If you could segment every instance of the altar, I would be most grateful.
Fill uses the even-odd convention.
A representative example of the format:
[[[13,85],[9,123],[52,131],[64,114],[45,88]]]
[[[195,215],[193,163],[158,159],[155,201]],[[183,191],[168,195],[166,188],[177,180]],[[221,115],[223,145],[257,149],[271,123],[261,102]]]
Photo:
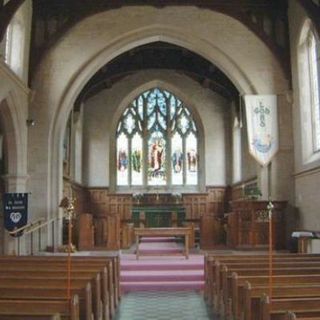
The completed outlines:
[[[132,220],[134,224],[134,227],[157,228],[182,227],[186,215],[185,208],[180,205],[162,205],[160,206],[136,206],[132,207]]]

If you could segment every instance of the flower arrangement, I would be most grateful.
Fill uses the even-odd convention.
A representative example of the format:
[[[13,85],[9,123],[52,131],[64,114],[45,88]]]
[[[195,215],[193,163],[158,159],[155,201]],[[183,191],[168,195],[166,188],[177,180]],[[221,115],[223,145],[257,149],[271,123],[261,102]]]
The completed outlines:
[[[134,192],[132,196],[134,200],[138,203],[140,203],[140,202],[143,197],[143,193],[137,192],[135,194]]]
[[[257,185],[246,186],[244,189],[244,194],[246,198],[253,200],[258,200],[262,195],[261,191]]]
[[[175,199],[176,203],[179,203],[182,199],[182,194],[177,192],[176,193],[172,193],[172,197]]]

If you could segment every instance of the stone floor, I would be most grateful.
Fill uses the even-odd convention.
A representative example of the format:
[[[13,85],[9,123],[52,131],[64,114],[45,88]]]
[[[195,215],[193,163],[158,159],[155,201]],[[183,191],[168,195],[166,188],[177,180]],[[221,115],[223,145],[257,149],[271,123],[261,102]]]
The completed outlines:
[[[122,296],[121,302],[115,320],[208,320],[213,318],[208,311],[202,295],[196,292],[184,291],[180,292],[135,292]]]

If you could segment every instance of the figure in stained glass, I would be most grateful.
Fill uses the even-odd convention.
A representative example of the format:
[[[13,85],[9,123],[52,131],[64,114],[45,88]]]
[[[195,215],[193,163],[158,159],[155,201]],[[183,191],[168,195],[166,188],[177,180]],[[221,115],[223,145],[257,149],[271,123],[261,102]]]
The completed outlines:
[[[173,169],[175,173],[180,173],[182,169],[183,154],[181,150],[179,149],[178,149],[174,151],[172,155],[172,161]]]
[[[118,170],[121,171],[125,171],[127,169],[128,165],[128,159],[127,152],[124,150],[120,149],[118,155]]]
[[[196,172],[197,170],[197,152],[193,149],[192,149],[187,153],[188,165],[188,170],[191,172]]]
[[[163,161],[163,147],[160,141],[158,140],[156,140],[153,144],[151,148],[151,166],[154,172],[158,171],[161,169]]]
[[[132,169],[137,172],[140,172],[141,170],[141,151],[139,150],[134,150],[132,153],[132,158],[131,156],[132,162]]]

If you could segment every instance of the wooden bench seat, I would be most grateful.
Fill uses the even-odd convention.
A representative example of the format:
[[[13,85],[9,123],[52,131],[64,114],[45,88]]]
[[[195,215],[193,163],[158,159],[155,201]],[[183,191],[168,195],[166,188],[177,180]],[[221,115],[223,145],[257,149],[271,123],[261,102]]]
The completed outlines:
[[[104,304],[102,299],[100,274],[96,272],[83,271],[79,272],[75,271],[72,271],[71,276],[71,283],[75,280],[85,280],[90,281],[91,285],[91,297],[85,297],[86,304],[90,305],[88,301],[90,298],[92,307],[91,309],[96,316],[94,318],[100,318],[103,307],[106,307],[109,311],[109,301],[107,300],[107,305]],[[30,283],[32,283],[33,279],[40,279],[44,280],[49,279],[49,281],[54,280],[62,280],[65,288],[67,283],[67,275],[64,273],[56,271],[41,270],[39,267],[37,270],[19,271],[15,270],[13,271],[11,270],[1,271],[0,276],[0,286],[6,284],[1,280],[8,279],[12,279],[16,280],[20,279],[25,280],[30,280]],[[79,297],[82,298],[83,294],[80,294]]]
[[[61,320],[61,317],[59,313],[52,314],[50,313],[45,312],[41,314],[37,314],[37,315],[30,313],[21,314],[17,315],[12,313],[10,315],[6,314],[2,314],[0,311],[0,319],[3,320]]]
[[[234,309],[233,312],[234,317],[238,319],[251,320],[257,319],[260,313],[260,302],[261,296],[269,291],[268,286],[258,286],[254,287],[247,281],[244,287],[243,294],[239,294],[239,297],[237,303],[233,304]],[[301,284],[293,285],[278,285],[272,287],[272,294],[273,298],[279,298],[316,297],[320,297],[320,283],[317,285],[313,285],[309,284],[305,285]]]
[[[117,307],[120,299],[120,260],[118,255],[111,256],[72,256],[72,267],[80,265],[90,266],[105,265],[108,267],[109,275],[109,282],[110,290],[113,294],[114,299],[113,303],[115,308]],[[24,263],[24,265],[31,264],[33,267],[34,260],[38,261],[46,261],[44,263],[50,262],[52,266],[53,265],[59,265],[61,264],[65,266],[67,258],[66,255],[59,256],[54,255],[50,256],[21,256],[17,257],[7,256],[0,256],[0,265],[5,263],[10,264],[14,261],[19,261]]]
[[[307,314],[303,316],[298,315],[298,316],[293,312],[289,311],[286,315],[286,316],[285,320],[320,320],[320,315],[318,316],[310,316],[310,314]],[[313,314],[313,311],[312,312]]]
[[[267,295],[264,295],[261,299],[261,310],[259,318],[256,320],[285,320],[287,316],[287,311],[290,310],[296,314],[302,317],[308,316],[315,317],[320,316],[320,297],[314,298],[284,298],[278,299],[276,298],[271,301]]]
[[[269,276],[240,276],[236,273],[233,273],[232,278],[232,292],[231,297],[232,295],[231,301],[238,301],[239,296],[243,296],[244,287],[248,281],[251,286],[263,286],[268,287],[269,283]],[[272,276],[272,280],[273,286],[290,286],[301,285],[305,286],[320,283],[320,275],[307,275],[280,275]],[[228,306],[228,310],[231,310],[230,306]]]
[[[260,261],[259,263],[255,262],[243,263],[238,263],[240,262],[230,264],[228,263],[221,263],[217,262],[212,273],[211,280],[210,296],[213,300],[212,303],[217,310],[217,303],[222,290],[227,295],[224,288],[230,291],[230,286],[227,285],[227,277],[230,280],[232,272],[236,272],[240,275],[268,275],[269,271],[269,264],[264,261]],[[304,273],[315,274],[320,274],[320,261],[290,261],[292,260],[284,261],[280,260],[273,263],[273,269],[275,275],[288,274],[300,274]]]
[[[31,279],[33,278],[25,279],[15,279],[12,278],[8,279],[1,279],[0,284],[0,288],[7,288],[9,287],[24,293],[30,292],[23,298],[26,300],[32,299],[31,292],[34,291],[34,292],[38,289],[42,289],[63,290],[67,293],[67,283],[66,279]],[[71,283],[71,294],[77,293],[79,294],[83,303],[80,308],[81,314],[80,312],[81,319],[92,320],[92,314],[94,314],[92,306],[92,296],[91,283],[86,280],[73,280]],[[95,314],[95,319],[101,319],[101,315],[98,309],[98,313]]]
[[[88,271],[93,272],[100,272],[101,276],[101,284],[102,290],[98,289],[102,292],[102,297],[101,297],[103,305],[104,318],[107,319],[115,313],[116,298],[114,296],[115,292],[113,283],[114,279],[112,263],[109,259],[92,259],[83,261],[80,259],[75,259],[72,263],[72,271],[80,274]],[[35,260],[37,263],[37,270],[41,269],[50,272],[66,271],[66,257],[58,257],[58,259],[42,257],[18,257],[13,259],[0,259],[0,270],[17,271],[21,270],[23,264],[23,270],[29,271],[34,270]],[[94,305],[94,310],[101,309],[100,304],[98,299],[95,299],[96,305]]]
[[[287,316],[288,306],[295,312],[298,319],[302,317],[306,318],[318,317],[320,314],[315,304],[320,301],[320,255],[299,255],[285,254],[283,255],[273,255],[272,260],[272,280],[273,286],[272,291],[273,297],[272,302],[281,300],[282,310],[275,308],[273,303],[269,318],[262,317],[264,310],[260,304],[261,294],[266,294],[269,290],[269,258],[267,255],[261,256],[255,256],[251,255],[243,256],[213,257],[207,256],[205,264],[206,281],[205,288],[205,293],[208,303],[213,304],[220,314],[228,319],[239,320],[288,320]],[[299,302],[300,305],[295,307],[288,301],[308,301],[303,307],[303,302]],[[284,301],[288,302],[287,306]]]
[[[232,298],[232,301],[236,301],[239,296],[238,292],[232,287],[232,274],[235,273],[239,276],[245,277],[256,276],[269,276],[269,270],[266,266],[262,266],[262,268],[250,269],[231,269],[231,271],[224,265],[221,275],[221,280],[222,286],[220,289],[220,282],[218,279],[216,286],[217,290],[215,293],[215,305],[217,302],[225,304],[224,305],[222,310],[226,310],[230,298]],[[310,267],[295,267],[285,266],[282,268],[277,268],[277,265],[273,270],[273,275],[302,275],[306,274],[311,275],[320,275],[320,265],[318,268]]]
[[[255,256],[251,255],[217,256],[213,256],[207,255],[205,261],[205,287],[204,294],[207,301],[209,305],[213,304],[214,298],[214,290],[216,286],[215,280],[217,271],[217,268],[220,269],[221,264],[234,265],[244,264],[245,268],[250,264],[261,264],[263,263],[268,264],[269,260],[267,255],[261,255]],[[288,262],[306,262],[308,261],[318,263],[316,262],[320,262],[320,254],[312,254],[308,255],[302,254],[275,254],[273,257],[273,263]]]
[[[0,299],[0,315],[7,316],[13,315],[17,316],[21,315],[22,316],[26,314],[30,316],[35,315],[39,316],[44,314],[47,315],[59,314],[63,319],[76,320],[80,320],[79,313],[79,300],[77,295],[72,295],[71,302],[66,300],[53,301],[51,300],[20,300]]]
[[[269,261],[265,260],[255,261],[234,262],[236,261],[230,262],[222,262],[218,261],[212,266],[211,275],[211,281],[210,279],[211,287],[213,284],[215,288],[220,289],[222,285],[222,274],[227,270],[230,272],[236,271],[242,269],[257,269],[269,268]],[[279,259],[279,258],[273,261],[273,268],[298,267],[300,268],[305,267],[320,267],[320,258],[316,261],[312,260],[306,260],[286,259],[288,258],[283,259]],[[211,297],[214,293],[213,291]]]

